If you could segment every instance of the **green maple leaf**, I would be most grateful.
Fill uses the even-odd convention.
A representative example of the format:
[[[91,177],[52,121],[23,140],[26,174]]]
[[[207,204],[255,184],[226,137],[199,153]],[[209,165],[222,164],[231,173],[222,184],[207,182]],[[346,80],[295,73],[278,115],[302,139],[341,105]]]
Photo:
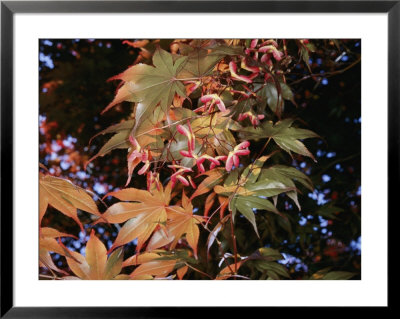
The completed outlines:
[[[309,157],[316,161],[314,157],[300,140],[310,138],[315,138],[320,137],[315,133],[306,129],[297,128],[292,126],[294,119],[285,119],[274,124],[271,121],[265,122],[257,128],[248,127],[242,130],[242,136],[246,139],[251,139],[255,140],[263,138],[272,138],[278,146],[290,154],[293,152]]]
[[[99,151],[96,155],[89,159],[85,164],[85,170],[87,165],[96,158],[103,156],[115,149],[122,149],[129,148],[131,145],[129,141],[129,136],[130,132],[134,126],[134,120],[129,120],[109,127],[93,136],[89,142],[90,143],[97,136],[106,134],[111,133],[115,133]]]
[[[311,191],[313,191],[313,185],[309,177],[304,174],[300,171],[293,167],[286,166],[282,165],[275,165],[265,169],[263,169],[261,173],[260,179],[265,180],[273,180],[278,181],[289,187],[295,188],[295,181],[301,184],[307,188]],[[286,195],[294,201],[300,211],[301,207],[297,195],[297,189],[292,191],[287,192]],[[274,200],[275,203],[278,199],[276,196]]]
[[[229,207],[232,212],[232,217],[234,220],[237,210],[252,224],[257,236],[259,236],[255,219],[254,209],[264,210],[272,212],[286,218],[275,206],[268,198],[276,196],[282,193],[287,193],[295,190],[294,185],[286,185],[279,180],[265,178],[261,178],[259,174],[262,174],[262,167],[270,156],[262,156],[252,164],[245,168],[240,177],[237,170],[233,171],[224,182],[223,186],[218,185],[214,187],[214,191],[219,195],[229,197],[230,199]]]
[[[125,81],[118,91],[114,99],[102,112],[103,113],[110,109],[114,106],[124,101],[137,102],[135,118],[136,125],[145,119],[154,112],[155,108],[159,106],[165,113],[172,103],[175,94],[186,98],[185,86],[181,81],[185,79],[178,79],[177,76],[185,64],[188,57],[173,55],[162,49],[157,49],[154,54],[153,59],[153,66],[145,64],[138,64],[131,67],[119,75],[112,78]]]
[[[284,109],[284,100],[290,100],[294,102],[293,97],[293,93],[288,85],[282,82],[279,82],[279,87],[274,83],[267,83],[257,94],[261,99],[260,105],[264,110],[267,104],[272,111],[280,116]]]

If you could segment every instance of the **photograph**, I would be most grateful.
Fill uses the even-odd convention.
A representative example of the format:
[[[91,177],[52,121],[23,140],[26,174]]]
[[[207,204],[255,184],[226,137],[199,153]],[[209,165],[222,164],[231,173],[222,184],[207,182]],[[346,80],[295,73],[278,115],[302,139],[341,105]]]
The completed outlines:
[[[293,280],[362,280],[361,252],[361,90],[362,38],[55,38],[38,38],[39,97],[38,106],[39,165],[38,170],[38,280],[44,280]]]

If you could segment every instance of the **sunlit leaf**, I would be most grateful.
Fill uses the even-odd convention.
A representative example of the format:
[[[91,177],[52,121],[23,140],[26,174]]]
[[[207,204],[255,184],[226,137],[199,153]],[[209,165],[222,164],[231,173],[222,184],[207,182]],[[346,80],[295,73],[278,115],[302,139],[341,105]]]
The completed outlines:
[[[83,189],[73,184],[68,180],[46,175],[39,173],[39,202],[40,206],[39,223],[40,224],[48,205],[53,207],[69,217],[75,220],[83,231],[83,227],[77,215],[77,209],[80,209],[98,216],[101,216],[96,205],[91,196]]]
[[[185,266],[183,267],[178,269],[177,271],[177,275],[180,280],[182,280],[186,273],[187,273],[188,267],[189,266]]]
[[[162,250],[155,250],[151,252],[144,252],[140,254],[135,255],[129,258],[123,262],[123,267],[132,266],[137,266],[134,270],[130,275],[130,279],[139,280],[143,280],[157,278],[164,278],[167,276],[175,269],[179,270],[180,268],[185,267],[185,262],[182,262],[179,255],[172,255]],[[184,275],[185,269],[183,269],[178,276]]]
[[[73,273],[81,279],[86,280],[108,280],[113,279],[120,273],[122,268],[123,254],[122,248],[117,250],[107,258],[107,250],[103,243],[98,239],[93,230],[92,231],[90,237],[86,245],[85,253],[85,257],[77,252],[70,251],[73,258],[66,256],[67,262]]]
[[[159,184],[160,190],[154,189],[152,193],[147,191],[129,188],[107,194],[118,198],[122,200],[128,200],[131,202],[120,202],[115,204],[108,208],[106,212],[102,215],[103,219],[110,223],[125,223],[122,227],[110,250],[111,251],[117,247],[121,246],[137,238],[138,239],[137,248],[138,252],[147,240],[158,226],[165,226],[167,219],[167,209],[171,196],[171,189],[169,184],[165,189]],[[103,222],[99,218],[98,222]]]
[[[155,260],[142,264],[133,271],[130,276],[131,279],[150,279],[149,276],[155,276],[156,278],[161,277],[165,277],[173,271],[176,264],[176,260]]]
[[[54,263],[49,253],[50,252],[56,253],[64,256],[69,255],[58,242],[56,238],[67,237],[75,237],[75,236],[68,234],[60,232],[55,229],[47,227],[42,227],[39,231],[39,262],[40,266],[48,268],[67,275],[69,274],[58,268]]]
[[[158,105],[165,113],[171,105],[175,94],[186,98],[185,88],[184,85],[178,77],[179,72],[181,71],[188,57],[180,56],[175,56],[161,49],[157,49],[154,54],[153,59],[153,66],[142,64],[138,64],[131,67],[121,74],[114,77],[113,79],[121,80],[124,82],[114,99],[103,111],[102,114],[114,106],[124,101],[136,102],[137,104],[135,115],[136,125],[148,117],[155,109]]]
[[[195,257],[197,257],[197,247],[199,236],[199,231],[198,224],[203,221],[203,217],[199,216],[193,214],[193,207],[191,203],[183,192],[183,207],[176,206],[168,208],[168,220],[166,224],[166,229],[161,229],[154,233],[148,244],[147,249],[149,251],[166,245],[171,243],[170,249],[174,249],[179,239],[184,235],[189,245],[193,249]]]
[[[214,186],[222,181],[226,173],[224,169],[219,168],[215,168],[215,169],[209,171],[203,174],[207,176],[201,183],[200,183],[195,191],[191,196],[191,200],[192,199],[203,194],[207,193],[212,190]]]

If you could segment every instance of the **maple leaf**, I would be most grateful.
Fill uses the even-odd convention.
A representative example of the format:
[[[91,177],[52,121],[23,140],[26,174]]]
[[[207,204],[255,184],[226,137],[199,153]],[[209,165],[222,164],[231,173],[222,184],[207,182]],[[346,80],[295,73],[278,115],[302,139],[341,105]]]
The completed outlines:
[[[131,67],[122,73],[112,78],[124,81],[124,83],[118,91],[114,99],[102,112],[106,112],[114,106],[124,101],[137,102],[135,118],[136,122],[135,127],[152,113],[158,105],[165,113],[172,103],[175,94],[186,98],[185,86],[177,76],[182,69],[188,57],[173,55],[162,49],[157,49],[154,54],[153,59],[153,63],[154,67],[146,64],[138,64]]]
[[[202,116],[195,119],[193,121],[191,124],[192,128],[195,133],[196,137],[201,139],[207,137],[211,137],[223,132],[223,131],[227,129],[229,123],[235,122],[228,117],[225,117],[226,113],[218,112],[214,114]]]
[[[154,260],[143,264],[138,267],[134,270],[130,276],[131,279],[152,279],[154,275],[157,278],[161,278],[165,277],[174,270],[176,264],[176,260]]]
[[[144,252],[136,254],[130,257],[123,261],[122,267],[135,266],[137,266],[143,263],[145,263],[161,257],[159,253],[163,251],[164,250],[155,250],[151,252]]]
[[[226,112],[216,112],[218,113],[200,115],[192,114],[192,121],[182,128],[190,127],[190,137],[181,129],[180,134],[172,134],[171,141],[168,147],[164,149],[163,158],[170,160],[182,160],[181,165],[188,167],[192,167],[195,163],[195,159],[204,155],[214,157],[215,155],[222,156],[228,155],[233,149],[233,145],[236,145],[236,141],[229,129],[239,129],[240,125],[229,117],[225,117]],[[187,144],[188,140],[192,140],[194,144],[190,150],[190,144]],[[205,139],[208,144],[203,144]],[[182,127],[182,125],[178,125],[177,128]],[[184,153],[189,154],[184,156]],[[215,166],[210,166],[211,169]]]
[[[87,165],[88,164],[96,158],[101,157],[116,149],[126,149],[130,147],[131,145],[129,142],[129,135],[131,130],[121,130],[112,136],[102,147],[97,154],[90,159],[89,160],[86,164],[85,169]]]
[[[295,104],[292,91],[288,85],[280,81],[276,83],[266,83],[262,89],[258,91],[257,96],[262,99],[260,105],[264,110],[267,103],[271,110],[279,116],[284,110],[284,100],[290,100]]]
[[[208,171],[202,174],[207,176],[198,186],[194,193],[192,194],[190,198],[191,200],[196,197],[209,192],[209,191],[213,190],[214,186],[223,181],[224,176],[227,174],[226,170],[222,168],[215,168],[213,169]]]
[[[276,262],[272,261],[262,260],[257,260],[252,262],[255,268],[261,272],[266,274],[269,278],[268,279],[276,280],[280,280],[281,278],[282,277],[290,279],[290,276],[285,266]]]
[[[137,148],[133,147],[131,140],[134,140],[139,145],[141,150],[148,150],[150,157],[155,157],[160,155],[160,150],[164,146],[162,138],[160,136],[164,130],[158,127],[159,123],[163,120],[165,116],[160,110],[156,111],[145,120],[141,122],[140,126],[136,131],[135,138],[130,140],[131,133],[135,125],[135,120],[128,120],[109,127],[98,133],[92,137],[89,143],[97,136],[111,133],[115,133],[97,153],[85,163],[85,170],[89,163],[98,157],[101,157],[116,149],[128,149],[128,173],[129,177],[137,164],[139,164],[140,160],[130,161],[130,156],[133,152],[137,152]]]
[[[174,249],[179,239],[184,235],[186,235],[186,239],[189,245],[193,249],[195,257],[197,258],[197,247],[199,236],[199,231],[198,224],[204,221],[204,217],[193,215],[193,208],[192,204],[183,191],[182,200],[182,207],[176,206],[168,208],[166,230],[161,229],[154,233],[147,246],[147,250],[150,251],[168,244],[171,243],[170,249]]]
[[[214,187],[214,191],[221,196],[229,197],[229,207],[232,212],[232,219],[234,220],[236,212],[238,211],[252,224],[257,236],[259,236],[255,218],[254,209],[258,209],[270,211],[284,217],[267,198],[275,196],[286,192],[293,191],[297,188],[288,186],[278,180],[274,180],[259,178],[261,172],[262,172],[261,168],[270,156],[263,156],[245,169],[239,178],[238,170],[233,171],[224,182],[224,186],[218,185]]]
[[[129,279],[138,280],[150,279],[157,278],[157,279],[164,278],[170,274],[174,269],[177,269],[177,274],[180,279],[183,277],[187,270],[186,262],[183,260],[181,260],[181,256],[186,256],[178,251],[178,255],[173,255],[169,254],[163,250],[155,250],[151,252],[146,252],[132,256],[123,262],[123,267],[133,266],[137,266],[134,271],[130,274]]]
[[[39,226],[49,204],[50,205],[72,219],[77,222],[82,231],[83,227],[77,215],[77,209],[80,209],[98,216],[101,216],[96,205],[91,196],[89,196],[85,190],[73,184],[68,180],[46,175],[39,173]]]
[[[188,266],[184,266],[178,269],[177,270],[176,272],[179,280],[182,280],[185,275],[187,272],[189,267]]]
[[[236,269],[236,273],[242,265],[246,260],[241,260],[243,261],[238,261],[236,264],[234,263],[231,264],[222,269],[219,273],[216,278],[216,280],[224,280],[237,275],[235,272],[235,267]]]
[[[65,237],[75,237],[75,236],[68,234],[60,232],[55,229],[46,227],[42,227],[39,231],[39,263],[40,267],[45,267],[67,275],[69,274],[58,268],[54,263],[49,252],[53,252],[64,256],[69,253],[57,242],[56,238]]]
[[[101,157],[107,154],[111,151],[115,149],[121,149],[128,148],[132,145],[129,142],[129,135],[131,131],[134,126],[135,120],[129,120],[111,126],[105,129],[98,133],[90,139],[89,144],[90,144],[92,140],[98,136],[111,133],[115,133],[98,152],[97,154],[88,160],[85,164],[85,170],[87,165],[97,157]]]
[[[181,77],[189,78],[194,77],[202,77],[210,74],[210,73],[221,59],[229,55],[243,55],[243,48],[238,46],[230,46],[223,44],[207,42],[200,40],[196,40],[190,45],[179,43],[180,50],[183,54],[188,56],[188,59],[179,75]]]
[[[86,245],[85,253],[85,257],[77,252],[70,251],[71,257],[66,256],[67,262],[72,272],[81,279],[86,280],[104,280],[117,279],[118,274],[121,272],[123,259],[123,252],[122,248],[115,250],[107,259],[107,251],[104,245],[96,236],[94,230],[92,230],[90,237]]]
[[[293,152],[309,157],[316,161],[314,157],[300,140],[310,138],[318,138],[318,135],[310,130],[298,128],[292,126],[294,119],[285,119],[274,124],[270,121],[264,122],[258,128],[248,127],[242,130],[241,133],[245,139],[252,139],[271,138],[275,141],[277,145],[290,154]]]
[[[220,112],[210,115],[202,116],[195,119],[191,124],[194,133],[197,139],[204,140],[202,139],[207,139],[208,144],[213,146],[211,147],[216,150],[219,155],[226,155],[233,150],[233,145],[236,145],[236,141],[230,130],[236,130],[242,128],[239,124],[231,119],[225,112]]]
[[[136,250],[139,251],[158,225],[164,226],[167,220],[167,211],[171,196],[171,184],[169,183],[164,190],[161,184],[158,185],[159,189],[153,188],[151,192],[132,188],[128,188],[109,193],[105,196],[113,196],[121,200],[131,202],[120,202],[115,204],[108,208],[106,212],[101,217],[109,223],[125,223],[120,230],[110,250],[110,251],[137,238],[138,240]],[[103,222],[99,218],[98,222]]]
[[[262,247],[257,250],[248,257],[248,259],[254,268],[263,273],[261,279],[265,279],[268,275],[268,279],[278,280],[282,277],[290,279],[290,276],[287,269],[284,265],[278,263],[277,261],[284,259],[283,255],[277,250],[269,247]]]
[[[213,192],[207,196],[207,197],[205,201],[204,210],[204,216],[207,217],[208,217],[210,209],[211,209],[215,201],[215,196],[217,195]]]
[[[301,184],[307,188],[311,191],[313,191],[313,186],[312,182],[309,177],[300,171],[293,167],[286,166],[282,165],[275,165],[266,169],[262,169],[260,179],[263,180],[274,180],[284,184],[289,187],[295,188],[295,181]],[[290,191],[285,194],[294,201],[300,211],[301,207],[297,196],[297,191],[293,190],[295,191]]]

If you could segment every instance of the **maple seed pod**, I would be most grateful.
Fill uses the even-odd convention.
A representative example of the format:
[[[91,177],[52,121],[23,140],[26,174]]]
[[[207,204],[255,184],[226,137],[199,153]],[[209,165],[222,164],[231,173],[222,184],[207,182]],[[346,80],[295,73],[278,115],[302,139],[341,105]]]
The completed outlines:
[[[204,155],[196,159],[196,163],[197,165],[201,165],[205,160],[206,158],[204,156]]]
[[[180,154],[185,157],[193,158],[193,153],[192,153],[188,151],[182,150],[181,149]]]
[[[184,126],[179,124],[178,126],[177,124],[177,129],[180,134],[185,135],[188,139],[192,136],[191,135],[188,129]]]
[[[270,67],[272,67],[273,64],[271,58],[269,54],[264,54],[261,58],[260,62],[264,63]],[[266,73],[265,78],[263,79],[267,80],[271,77],[269,73]]]
[[[216,159],[210,156],[207,156],[207,159],[213,164],[218,165],[216,166],[220,165],[220,162]]]
[[[233,153],[237,156],[244,156],[250,154],[250,150],[238,150]]]
[[[237,150],[246,148],[250,146],[250,142],[249,141],[245,141],[237,145],[234,149]]]
[[[142,157],[141,153],[135,150],[128,156],[128,162],[132,162],[133,161],[137,158],[141,158]]]
[[[176,177],[180,175],[184,172],[182,170],[178,170],[178,171],[171,175],[171,179],[174,178],[178,178]]]
[[[204,164],[199,163],[201,164],[197,164],[197,166],[199,170],[201,173],[205,173],[205,169],[203,165]]]
[[[226,166],[225,167],[228,172],[231,171],[233,164],[233,153],[230,152],[228,158],[226,162]]]
[[[175,176],[177,173],[188,172],[192,172],[194,171],[190,168],[178,165],[168,165],[168,167],[169,167],[175,170],[175,169],[179,169],[178,171],[174,173]]]
[[[143,175],[148,170],[150,166],[150,162],[148,161],[147,160],[145,164],[138,172],[139,175]]]
[[[177,179],[183,184],[186,186],[189,186],[189,182],[182,176],[180,175],[175,178]]]
[[[259,39],[254,39],[251,41],[250,48],[255,48],[257,44],[258,40]]]
[[[260,124],[260,123],[257,117],[253,116],[251,122],[254,127],[255,127]]]
[[[226,110],[225,104],[224,103],[220,97],[216,94],[212,94],[208,95],[205,95],[200,98],[200,101],[204,103],[206,103],[210,101],[212,101],[212,102],[209,107],[209,111],[213,106],[215,103],[221,112],[225,112]]]
[[[146,162],[149,160],[149,151],[146,149],[141,155],[141,161],[145,163]]]
[[[189,182],[193,189],[196,189],[197,187],[193,180],[192,180],[191,176],[186,177],[188,178]]]
[[[244,113],[240,113],[238,117],[238,121],[242,121],[246,119],[248,116],[248,114]]]
[[[241,63],[241,68],[242,68],[253,73],[253,74],[251,75],[256,74],[258,75],[259,71],[259,67],[255,66],[252,66],[248,65],[246,58],[242,58]]]
[[[261,46],[262,47],[267,45],[271,45],[271,44],[277,48],[278,46],[277,42],[271,39],[269,40],[268,40],[262,43]]]
[[[193,133],[190,123],[189,119],[187,122],[187,124],[189,129],[190,135],[188,138],[188,148],[192,150],[193,152],[195,149],[195,135]],[[190,146],[189,148],[189,144],[190,142]]]
[[[220,161],[228,159],[227,158],[227,156],[218,156],[214,158],[213,159],[210,165],[210,170],[216,167],[217,166],[221,165]]]
[[[134,146],[136,150],[140,152],[141,148],[137,140],[131,135],[129,135],[129,139],[130,143]]]
[[[188,123],[189,130],[185,127],[181,125],[177,125],[177,131],[181,134],[186,136],[188,140],[188,148],[189,152],[192,152],[195,148],[195,138],[192,131],[189,120]],[[193,157],[192,155],[191,157]]]
[[[213,94],[209,95],[203,95],[200,99],[201,102],[206,103],[213,100],[214,99]]]
[[[246,76],[244,76],[237,74],[237,67],[236,65],[232,60],[229,64],[229,68],[231,75],[232,78],[236,80],[242,81],[248,83],[252,83],[252,79]]]
[[[238,167],[239,165],[239,158],[235,153],[232,157],[233,159],[233,163],[235,167]]]

